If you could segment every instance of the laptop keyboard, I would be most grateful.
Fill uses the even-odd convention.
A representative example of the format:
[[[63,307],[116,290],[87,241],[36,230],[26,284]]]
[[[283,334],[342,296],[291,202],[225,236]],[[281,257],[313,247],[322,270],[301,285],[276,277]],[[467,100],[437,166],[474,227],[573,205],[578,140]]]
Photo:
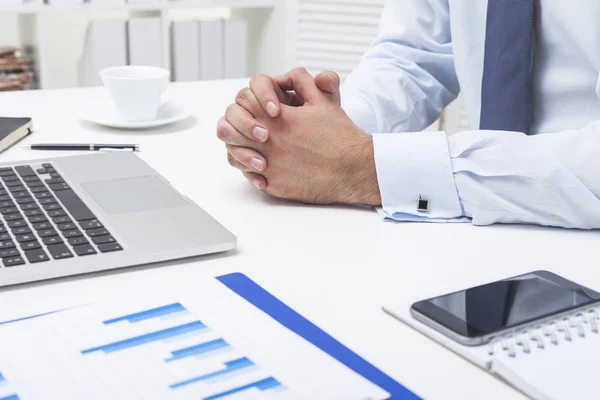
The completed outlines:
[[[30,263],[40,263],[68,258],[89,256],[123,250],[123,248],[49,163],[45,163],[37,170],[28,165],[0,168],[0,258],[4,267],[14,267]]]

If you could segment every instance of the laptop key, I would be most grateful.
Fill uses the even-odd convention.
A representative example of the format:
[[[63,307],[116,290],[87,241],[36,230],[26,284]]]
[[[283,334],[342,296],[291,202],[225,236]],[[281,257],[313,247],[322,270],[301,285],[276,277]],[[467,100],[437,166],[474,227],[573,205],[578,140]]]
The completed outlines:
[[[40,199],[52,197],[51,193],[50,193],[47,191],[43,192],[38,192],[34,194],[34,196],[36,199]]]
[[[23,177],[30,176],[36,176],[36,174],[32,167],[28,165],[24,165],[26,166],[19,166],[15,167],[16,172]]]
[[[118,243],[114,242],[115,243],[102,244],[98,246],[98,250],[103,253],[123,250],[123,249]]]
[[[47,218],[45,216],[41,215],[37,216],[35,216],[29,217],[29,221],[30,223],[35,224],[44,222],[48,222]]]
[[[20,243],[21,249],[25,251],[30,250],[41,248],[41,247],[40,243],[36,240],[33,241],[23,242]]]
[[[12,198],[8,195],[3,195],[1,196],[0,197],[0,201],[10,201],[11,199]]]
[[[40,168],[36,170],[37,173],[43,175],[48,173],[46,169],[44,168]]]
[[[18,181],[21,179],[18,176],[13,174],[14,175],[7,175],[2,177],[2,180],[5,182]]]
[[[21,243],[26,242],[34,241],[37,240],[34,234],[25,234],[23,235],[17,235],[16,238],[17,242]]]
[[[91,245],[87,244],[82,244],[84,245],[78,245],[73,247],[73,249],[78,256],[83,256],[97,254],[97,252]],[[115,251],[117,250],[112,250]]]
[[[61,178],[53,178],[49,179],[46,179],[45,181],[48,185],[64,183],[66,182]]]
[[[38,208],[36,209],[32,209],[24,211],[25,216],[30,217],[43,215],[43,212]]]
[[[26,184],[29,188],[44,187],[45,187],[45,184],[43,182],[39,181],[34,181],[32,182],[27,182]]]
[[[0,241],[0,250],[10,249],[15,248],[15,245],[13,241],[11,240],[7,240],[9,241]]]
[[[53,171],[50,173],[50,177],[53,178],[61,178],[60,174],[56,173],[58,172]]]
[[[16,219],[18,220],[13,220],[8,223],[8,225],[11,229],[20,227],[27,226],[27,223],[22,219]]]
[[[55,198],[51,197],[46,197],[48,198],[43,198],[38,200],[38,201],[40,205],[52,204],[57,203],[57,200]]]
[[[9,214],[13,214],[18,212],[18,210],[15,206],[11,207],[0,208],[0,213],[3,215]]]
[[[16,180],[5,182],[5,186],[9,188],[9,189],[12,187],[17,187],[19,186],[24,188],[21,181],[18,179]]]
[[[89,241],[84,237],[74,237],[76,238],[72,238],[68,239],[68,243],[72,246],[79,246],[85,244],[89,244]]]
[[[30,210],[38,209],[39,211],[39,208],[36,203],[27,203],[29,204],[24,204],[20,206],[21,210],[25,211]]]
[[[109,236],[99,236],[92,238],[93,243],[97,245],[116,242],[116,241],[113,236],[107,235]]]
[[[53,226],[50,222],[46,220],[45,222],[34,223],[33,226],[33,227],[36,231],[39,230],[44,230],[53,228]]]
[[[64,210],[60,209],[61,210],[56,210],[50,211],[48,212],[48,216],[52,218],[56,217],[65,216],[66,216],[66,214]]]
[[[88,221],[86,221],[82,222],[81,225],[82,229],[87,230],[101,228],[103,228],[103,225],[96,219]]]
[[[35,203],[36,200],[29,196],[24,196],[16,199],[17,204],[22,205],[31,203]]]
[[[46,237],[42,238],[43,243],[46,245],[50,245],[54,244],[63,243],[64,241],[58,236],[49,236],[51,237]]]
[[[0,176],[9,175],[13,175],[14,173],[13,169],[9,167],[5,167],[7,168],[0,168]]]
[[[48,204],[43,206],[44,210],[49,211],[61,209],[62,211],[62,207],[58,204]]]
[[[70,187],[64,181],[63,183],[51,184],[48,185],[49,188],[53,191],[59,191],[66,190],[70,190]]]
[[[27,226],[22,226],[24,227],[17,227],[11,230],[14,235],[19,235],[30,234],[32,233],[31,229]]]
[[[57,226],[60,231],[64,231],[77,229],[77,227],[74,223],[70,222],[68,222],[70,223],[60,224]]]
[[[8,225],[11,226],[10,223],[12,221],[23,219],[23,216],[19,213],[17,211],[17,213],[6,215],[4,217],[5,221],[7,221]]]
[[[83,221],[96,219],[94,215],[90,210],[74,191],[70,189],[66,190],[62,190],[54,192],[56,196],[64,206],[72,215],[76,221]]]
[[[42,187],[35,187],[30,189],[32,193],[39,193],[48,192],[48,189],[44,186],[40,186]]]
[[[88,230],[86,232],[88,236],[93,237],[109,235],[110,234],[106,229],[102,228],[98,229]]]
[[[4,259],[5,258],[13,257],[18,256],[20,255],[19,251],[15,248],[11,248],[13,249],[8,249],[0,251],[0,258]]]
[[[27,197],[31,197],[29,193],[26,191],[21,192],[13,193],[13,197],[16,199]]]
[[[72,222],[70,218],[67,216],[63,216],[59,217],[53,218],[53,222],[57,224],[61,224],[68,223]]]
[[[25,251],[25,255],[29,262],[31,263],[35,263],[49,261],[49,257],[48,256],[44,250],[40,248],[40,249]]]
[[[14,256],[16,257],[7,258],[3,259],[3,263],[5,267],[12,267],[25,264],[25,263],[24,259],[20,256]]]
[[[38,231],[38,235],[42,238],[51,236],[55,236],[59,234],[57,232],[55,229],[51,228],[49,229]]]
[[[62,244],[56,244],[48,246],[48,250],[51,256],[55,259],[60,259],[69,258],[73,257],[73,255],[66,245]]]
[[[53,168],[52,164],[48,163],[43,163],[42,166],[42,168],[47,169],[51,168],[52,170]]]
[[[4,233],[8,232],[7,228],[4,226],[0,226],[0,234],[4,234]]]
[[[11,240],[11,235],[7,233],[3,233],[1,234],[0,235],[0,241],[4,241]]]
[[[8,190],[12,193],[21,192],[25,192],[28,190],[22,185],[18,186],[16,186],[8,187]]]
[[[1,196],[5,196],[9,193],[4,189],[0,189],[0,194]]]
[[[41,181],[39,177],[36,175],[32,176],[27,176],[22,179],[23,181],[27,183],[28,182],[32,182]]]
[[[9,201],[1,201],[0,204],[0,208],[11,207],[15,206],[15,205],[12,201],[8,200]]]
[[[64,237],[68,239],[70,238],[83,236],[83,234],[78,229],[74,229],[74,230],[63,231],[62,233]]]

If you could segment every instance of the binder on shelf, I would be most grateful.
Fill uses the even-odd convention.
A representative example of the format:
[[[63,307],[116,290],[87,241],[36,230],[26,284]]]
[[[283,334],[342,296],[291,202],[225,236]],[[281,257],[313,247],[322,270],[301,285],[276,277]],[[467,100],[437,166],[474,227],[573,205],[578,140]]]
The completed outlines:
[[[174,80],[179,82],[192,81],[200,80],[200,47],[199,43],[200,39],[199,28],[199,24],[197,20],[172,21],[171,32],[172,54],[172,69]]]
[[[199,78],[203,80],[223,79],[223,59],[224,55],[223,50],[223,20],[206,20],[204,21],[199,21],[199,52],[200,74]]]
[[[223,29],[224,65],[224,78],[228,79],[243,78],[247,76],[247,24],[246,20],[240,19],[230,19],[224,21]]]
[[[87,29],[85,41],[84,52],[79,64],[79,82],[80,86],[102,86],[99,71],[105,68],[116,66],[127,65],[127,47],[126,24],[126,20],[96,20],[91,22]]]
[[[163,45],[162,41],[161,20],[159,17],[152,17],[148,18],[133,18],[129,20],[127,24],[129,65],[141,65],[162,67],[162,49]]]

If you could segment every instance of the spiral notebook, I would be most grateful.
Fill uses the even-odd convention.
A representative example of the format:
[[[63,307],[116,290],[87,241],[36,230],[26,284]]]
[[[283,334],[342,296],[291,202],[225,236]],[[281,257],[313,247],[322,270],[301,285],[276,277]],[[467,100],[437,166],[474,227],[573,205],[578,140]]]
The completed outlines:
[[[460,344],[413,318],[410,313],[410,307],[414,302],[422,300],[425,296],[418,298],[396,300],[393,304],[383,307],[384,311],[432,339],[488,372],[495,375],[526,395],[534,399],[545,400],[566,400],[600,398],[600,390],[596,365],[600,359],[600,306],[591,306],[575,312],[567,317],[547,323],[527,332],[488,345],[472,347]]]

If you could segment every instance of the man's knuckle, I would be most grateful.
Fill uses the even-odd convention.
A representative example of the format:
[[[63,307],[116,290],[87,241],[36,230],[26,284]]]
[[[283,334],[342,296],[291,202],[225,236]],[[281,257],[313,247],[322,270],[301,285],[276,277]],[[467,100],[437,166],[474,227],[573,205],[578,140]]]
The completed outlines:
[[[234,103],[229,105],[226,110],[226,118],[229,120],[236,113],[238,105]]]
[[[229,166],[235,167],[236,165],[236,161],[230,153],[228,153],[227,157],[228,163],[231,165]]]
[[[249,97],[249,93],[248,93],[250,89],[248,88],[243,88],[237,93],[236,98],[236,103],[238,104],[242,104],[246,103]]]
[[[226,123],[220,123],[217,128],[217,136],[220,140],[225,141],[228,137],[228,131],[229,131]]]

